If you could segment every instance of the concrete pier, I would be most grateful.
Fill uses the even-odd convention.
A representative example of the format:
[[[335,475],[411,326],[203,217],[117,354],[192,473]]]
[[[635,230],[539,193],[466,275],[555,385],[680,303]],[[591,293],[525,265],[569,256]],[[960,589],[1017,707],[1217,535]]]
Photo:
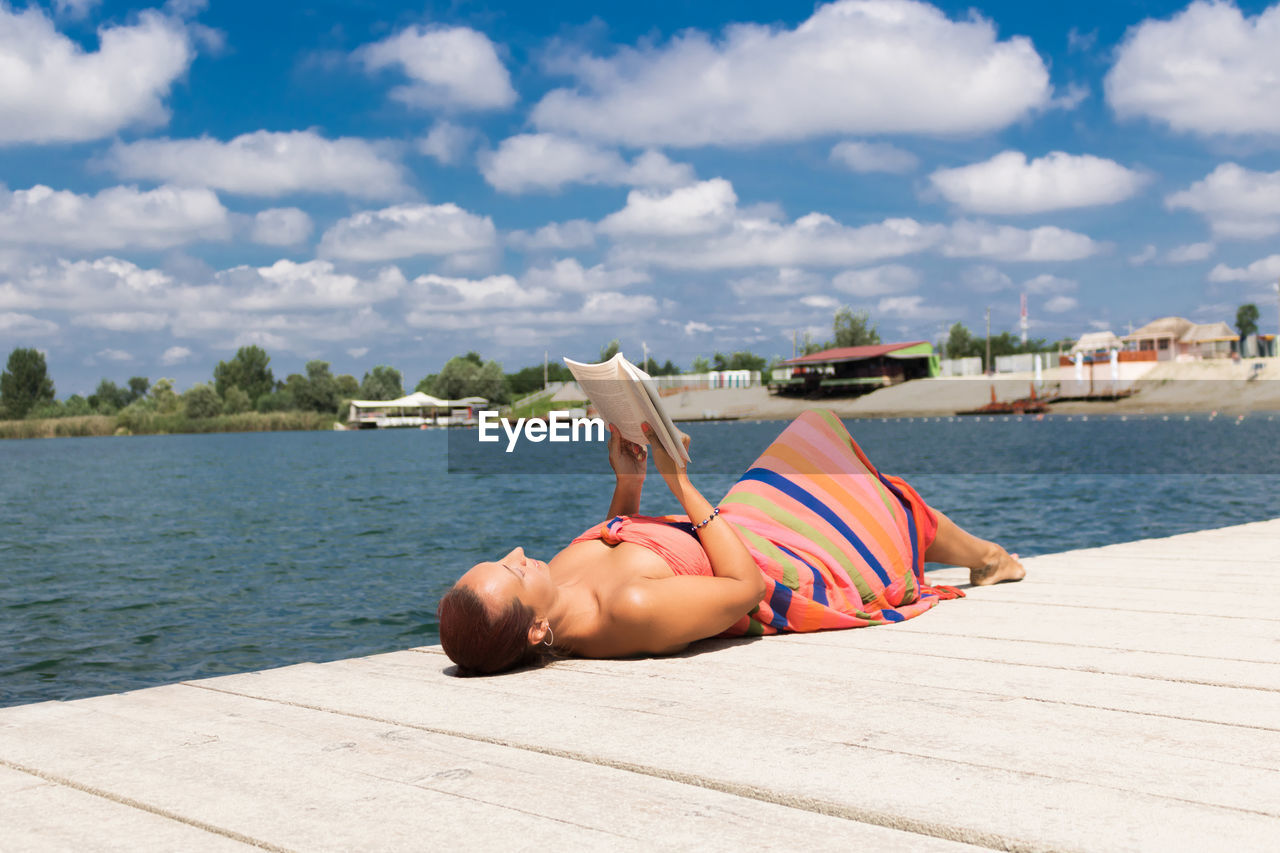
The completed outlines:
[[[42,703],[0,710],[0,849],[11,850],[434,849],[963,850],[1261,850],[1280,840],[1280,520],[1034,558],[1024,582],[979,589],[903,624],[833,633],[704,643],[681,657],[627,661],[565,661],[544,669],[485,679],[454,679],[438,647],[196,681],[64,703]],[[962,571],[936,572],[938,582],[962,583]]]

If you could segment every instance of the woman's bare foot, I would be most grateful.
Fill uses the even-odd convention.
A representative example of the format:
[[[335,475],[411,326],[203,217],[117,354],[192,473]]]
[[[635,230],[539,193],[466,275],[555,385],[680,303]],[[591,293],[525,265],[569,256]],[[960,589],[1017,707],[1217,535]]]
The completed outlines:
[[[1019,581],[1025,576],[1025,570],[1019,561],[1016,554],[1010,554],[1002,547],[994,543],[990,543],[990,548],[983,565],[970,567],[970,583],[974,586],[989,585],[1007,581]]]

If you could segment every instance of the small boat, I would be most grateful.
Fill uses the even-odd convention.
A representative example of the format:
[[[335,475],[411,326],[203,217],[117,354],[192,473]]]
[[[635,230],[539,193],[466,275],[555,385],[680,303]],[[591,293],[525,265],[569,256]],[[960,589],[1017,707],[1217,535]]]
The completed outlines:
[[[956,415],[1037,414],[1047,412],[1049,408],[1049,399],[1038,397],[1033,384],[1030,389],[1030,396],[1010,401],[1001,401],[997,399],[995,388],[993,383],[990,390],[991,396],[991,402],[976,409],[957,411]]]

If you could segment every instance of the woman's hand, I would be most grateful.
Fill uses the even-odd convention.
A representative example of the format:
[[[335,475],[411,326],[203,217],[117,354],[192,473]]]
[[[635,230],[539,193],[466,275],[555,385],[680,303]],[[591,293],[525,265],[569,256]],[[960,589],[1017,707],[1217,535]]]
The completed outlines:
[[[610,423],[609,452],[609,462],[616,475],[616,482],[606,519],[619,515],[633,515],[638,513],[640,500],[646,471],[647,455],[646,448],[624,439],[616,427]]]
[[[649,439],[652,456],[656,467],[673,494],[680,500],[683,486],[687,481],[686,470],[674,459],[668,454],[650,425],[646,423],[641,427]],[[682,442],[686,452],[690,445],[690,437],[677,429],[677,435]]]
[[[609,427],[610,434],[608,445],[610,464],[617,478],[644,478],[646,471],[647,452],[645,447],[636,444],[622,437],[619,430],[611,423]]]

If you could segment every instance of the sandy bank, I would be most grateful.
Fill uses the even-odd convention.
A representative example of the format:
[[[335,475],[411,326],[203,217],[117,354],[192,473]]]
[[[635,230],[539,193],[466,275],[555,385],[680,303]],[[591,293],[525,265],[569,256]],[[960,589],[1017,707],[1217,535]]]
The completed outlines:
[[[814,399],[772,396],[764,388],[724,389],[680,392],[665,399],[673,418],[680,420],[715,418],[789,419],[814,406],[830,408],[843,418],[923,416],[946,416],[990,402],[993,385],[999,400],[1010,400],[1030,394],[1031,374],[1001,374],[994,380],[983,377],[959,377],[917,380],[852,398],[827,397]],[[1233,363],[1228,361],[1153,365],[1140,376],[1125,376],[1121,384],[1136,389],[1134,396],[1113,402],[1092,401],[1054,403],[1052,411],[1065,413],[1236,412],[1280,410],[1280,358],[1257,362]],[[1048,390],[1070,392],[1076,385],[1071,367],[1047,372],[1045,379]],[[1106,384],[1107,366],[1099,366],[1096,383],[1099,388]],[[1255,363],[1265,365],[1255,380],[1248,380]]]

